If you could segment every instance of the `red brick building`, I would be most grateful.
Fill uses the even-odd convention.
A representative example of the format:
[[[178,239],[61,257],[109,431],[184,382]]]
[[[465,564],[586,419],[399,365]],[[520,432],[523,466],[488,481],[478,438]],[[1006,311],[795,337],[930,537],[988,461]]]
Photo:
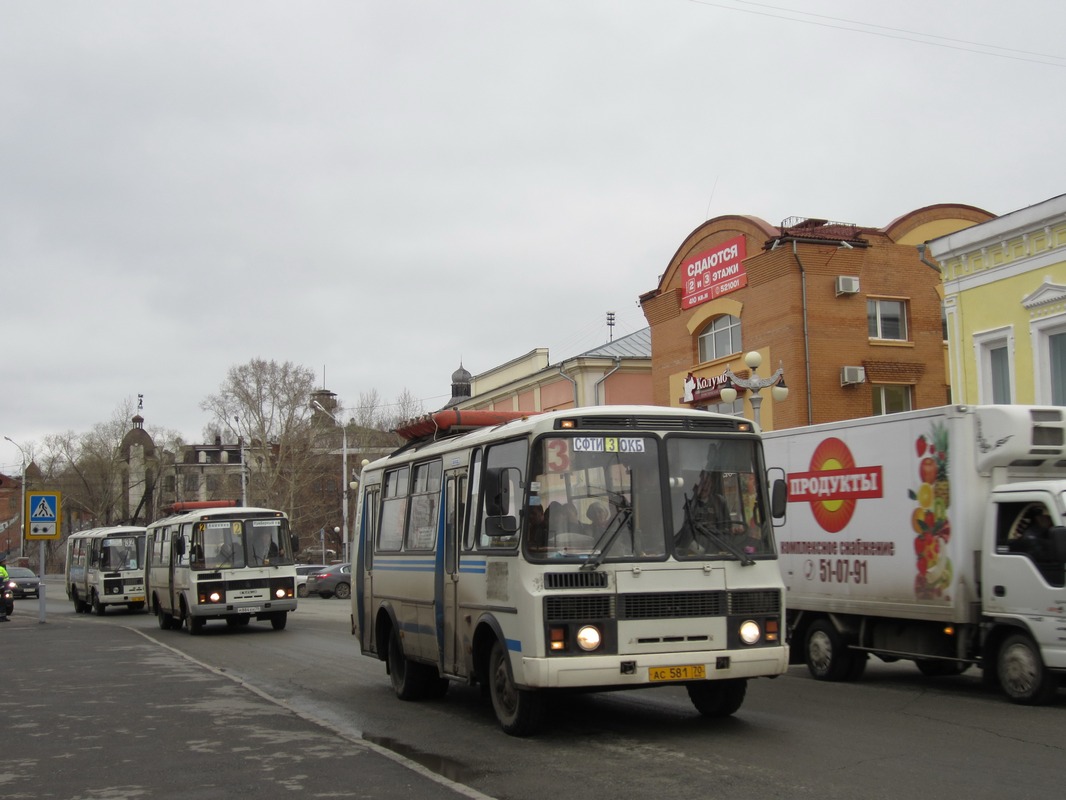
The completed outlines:
[[[699,226],[680,244],[656,287],[639,298],[651,328],[653,402],[659,405],[701,407],[753,416],[748,391],[732,405],[720,402],[726,367],[743,378],[750,377],[743,355],[754,350],[763,357],[756,376],[765,379],[781,366],[790,392],[784,402],[771,401],[769,389],[762,390],[761,424],[771,430],[949,403],[940,270],[916,248],[926,241],[993,218],[988,212],[966,205],[934,205],[908,213],[880,229],[818,219],[791,218],[777,227],[751,216],[721,216]]]

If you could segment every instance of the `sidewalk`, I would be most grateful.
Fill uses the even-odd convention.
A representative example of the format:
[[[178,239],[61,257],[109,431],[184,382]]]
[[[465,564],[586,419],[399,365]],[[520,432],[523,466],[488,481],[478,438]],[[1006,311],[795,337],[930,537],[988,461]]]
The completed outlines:
[[[275,797],[294,794],[438,800],[449,797],[486,798],[480,793],[444,779],[376,745],[333,731],[129,629],[114,626],[101,638],[99,626],[76,625],[77,620],[51,617],[41,624],[36,601],[22,600],[8,623],[0,623],[0,646],[5,664],[0,706],[5,741],[0,750],[0,782],[5,797],[70,798],[105,797],[109,799]]]

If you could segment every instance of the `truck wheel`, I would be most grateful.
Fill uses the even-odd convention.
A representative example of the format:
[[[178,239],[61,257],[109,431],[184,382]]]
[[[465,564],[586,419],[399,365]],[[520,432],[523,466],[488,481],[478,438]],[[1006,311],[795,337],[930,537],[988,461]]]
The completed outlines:
[[[862,669],[858,668],[854,657],[849,650],[843,637],[829,620],[819,619],[811,624],[807,631],[805,652],[807,665],[810,673],[816,680],[833,681],[855,680],[861,675]],[[865,666],[865,654],[862,654],[861,663]],[[856,669],[859,674],[853,674]]]
[[[1048,703],[1054,698],[1058,688],[1058,677],[1047,670],[1042,661],[1039,651],[1030,637],[1024,634],[1012,634],[1005,639],[999,651],[997,662],[997,670],[1000,686],[1009,699],[1016,703],[1027,705],[1043,705]]]
[[[708,681],[687,685],[688,695],[695,708],[704,716],[711,718],[727,717],[735,713],[742,705],[746,695],[747,679],[734,680]]]
[[[505,733],[514,736],[523,737],[533,735],[540,729],[545,715],[546,701],[542,692],[520,689],[515,684],[506,647],[499,641],[495,641],[490,654],[488,681],[491,700],[499,724]]]

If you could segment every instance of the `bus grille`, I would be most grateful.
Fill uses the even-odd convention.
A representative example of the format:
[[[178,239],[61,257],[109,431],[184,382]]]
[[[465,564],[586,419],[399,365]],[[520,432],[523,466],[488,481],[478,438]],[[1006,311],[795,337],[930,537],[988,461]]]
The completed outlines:
[[[626,594],[616,595],[571,595],[545,598],[545,612],[548,622],[595,619],[635,620],[722,617],[729,615],[776,615],[781,613],[781,599],[779,590],[740,590],[742,591],[672,592]]]
[[[603,572],[567,572],[563,573],[545,573],[545,589],[551,590],[562,589],[589,588],[606,588],[608,584],[607,574]]]
[[[749,590],[730,592],[729,597],[730,608],[729,613],[734,615],[769,614],[779,614],[781,610],[781,599],[779,590]]]
[[[614,601],[615,595],[592,595],[545,597],[545,614],[548,622],[576,621],[592,619],[610,619],[615,617]]]

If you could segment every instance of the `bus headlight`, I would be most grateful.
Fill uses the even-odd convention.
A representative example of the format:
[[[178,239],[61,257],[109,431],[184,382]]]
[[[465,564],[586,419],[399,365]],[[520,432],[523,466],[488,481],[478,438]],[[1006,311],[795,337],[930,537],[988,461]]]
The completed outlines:
[[[739,628],[739,635],[742,642],[747,645],[753,645],[759,642],[762,635],[760,627],[758,623],[752,620],[742,622]]]
[[[208,596],[208,600],[212,603],[218,603],[222,601],[222,596],[220,592],[214,591],[216,592],[211,592]]]
[[[278,599],[284,599],[287,595],[285,588],[280,587],[275,590],[275,597]]]
[[[594,626],[588,625],[578,630],[576,637],[577,644],[582,649],[586,651],[593,651],[599,648],[602,642],[602,637],[599,629]]]

